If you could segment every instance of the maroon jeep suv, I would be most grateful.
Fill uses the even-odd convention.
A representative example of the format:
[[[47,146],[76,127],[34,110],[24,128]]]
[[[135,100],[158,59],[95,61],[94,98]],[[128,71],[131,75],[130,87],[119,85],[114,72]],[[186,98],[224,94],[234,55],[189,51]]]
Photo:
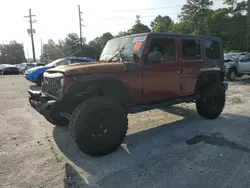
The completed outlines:
[[[122,142],[126,134],[128,126],[127,114],[131,113],[135,113],[185,102],[195,102],[198,114],[205,118],[212,119],[217,118],[223,110],[225,103],[225,95],[228,85],[224,81],[224,60],[222,42],[220,38],[207,36],[184,35],[165,33],[141,33],[143,34],[132,35],[111,39],[104,48],[98,61],[84,64],[79,63],[55,68],[49,70],[44,73],[44,81],[39,92],[29,90],[30,97],[29,98],[30,104],[49,121],[58,126],[69,125],[72,136],[81,151],[89,155],[94,156],[106,155],[114,151]]]

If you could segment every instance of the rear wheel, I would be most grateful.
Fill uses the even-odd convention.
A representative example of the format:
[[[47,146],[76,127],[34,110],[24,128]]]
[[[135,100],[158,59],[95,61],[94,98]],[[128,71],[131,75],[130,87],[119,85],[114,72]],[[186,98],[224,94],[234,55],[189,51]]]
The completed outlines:
[[[115,101],[109,98],[105,97],[97,97],[88,100],[79,105],[74,111],[71,117],[69,125],[71,132],[72,136],[80,150],[85,153],[92,156],[101,156],[106,155],[112,152],[117,149],[124,139],[127,131],[128,123],[127,115],[121,105]]]
[[[221,113],[223,110],[225,103],[225,90],[222,84],[211,84],[203,87],[200,92],[200,100],[199,98],[196,102],[196,108],[199,115],[208,119],[214,119],[218,117]]]

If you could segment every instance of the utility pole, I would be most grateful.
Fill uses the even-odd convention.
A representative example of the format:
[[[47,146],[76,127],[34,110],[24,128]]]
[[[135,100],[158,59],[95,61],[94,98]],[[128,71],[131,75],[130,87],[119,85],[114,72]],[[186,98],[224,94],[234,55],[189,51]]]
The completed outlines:
[[[27,51],[27,63],[29,59],[29,54],[28,47],[26,51]]]
[[[43,43],[41,38],[41,56],[43,52]]]
[[[82,54],[83,50],[83,45],[82,30],[82,26],[83,28],[82,21],[83,21],[81,17],[82,13],[80,9],[80,5],[78,5],[79,17],[79,21],[80,35],[80,46],[81,50],[80,48]]]
[[[135,24],[140,24],[140,15],[136,15],[136,19]]]
[[[33,61],[36,62],[35,49],[33,35],[34,32],[35,34],[35,29],[34,31],[33,26],[32,24],[37,21],[35,20],[31,19],[37,15],[32,15],[31,13],[31,9],[29,9],[29,16],[24,16],[24,18],[29,18],[30,28],[31,29],[26,30],[29,32],[27,33],[31,35],[32,50],[33,54]]]
[[[246,47],[246,51],[249,52],[250,52],[250,0],[248,0],[247,3],[247,22],[246,27],[247,25],[247,30],[246,43],[247,41]]]

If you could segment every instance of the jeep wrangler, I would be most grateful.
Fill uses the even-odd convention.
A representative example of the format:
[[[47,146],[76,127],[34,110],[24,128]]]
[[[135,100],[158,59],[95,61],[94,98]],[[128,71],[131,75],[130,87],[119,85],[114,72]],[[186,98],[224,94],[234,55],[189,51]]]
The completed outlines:
[[[69,125],[72,136],[80,150],[85,153],[92,156],[100,156],[108,154],[116,150],[125,138],[128,127],[128,122],[127,115],[130,113],[135,113],[153,109],[160,108],[185,102],[195,102],[198,114],[205,118],[212,119],[217,118],[223,110],[225,102],[225,95],[228,85],[224,80],[224,63],[222,43],[220,38],[204,36],[183,35],[164,33],[145,33],[143,34],[131,35],[112,39],[106,44],[98,61],[84,64],[75,64],[58,67],[48,70],[44,74],[44,81],[39,92],[29,90],[30,95],[29,100],[30,104],[49,121],[57,126]]]

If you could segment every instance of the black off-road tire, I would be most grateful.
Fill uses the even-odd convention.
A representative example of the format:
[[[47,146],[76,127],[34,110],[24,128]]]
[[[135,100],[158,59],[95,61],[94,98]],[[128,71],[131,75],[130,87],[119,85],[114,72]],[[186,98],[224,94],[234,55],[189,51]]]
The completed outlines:
[[[80,150],[85,153],[91,156],[103,156],[113,152],[118,148],[125,138],[128,127],[128,122],[127,115],[123,107],[118,103],[112,99],[105,97],[96,97],[87,100],[81,104],[76,108],[72,114],[69,125],[70,130],[72,136]]]
[[[227,79],[230,81],[234,81],[236,77],[237,73],[235,69],[229,69],[227,75]]]
[[[47,120],[52,124],[56,126],[60,126],[61,127],[70,125],[69,124],[69,120],[68,119],[64,117],[59,116],[55,118],[54,118],[45,117],[46,119]]]
[[[214,119],[218,117],[222,112],[224,108],[225,104],[225,90],[222,84],[210,84],[203,87],[202,87],[199,93],[200,95],[200,99],[196,100],[196,107],[198,114],[205,118],[210,119]]]

